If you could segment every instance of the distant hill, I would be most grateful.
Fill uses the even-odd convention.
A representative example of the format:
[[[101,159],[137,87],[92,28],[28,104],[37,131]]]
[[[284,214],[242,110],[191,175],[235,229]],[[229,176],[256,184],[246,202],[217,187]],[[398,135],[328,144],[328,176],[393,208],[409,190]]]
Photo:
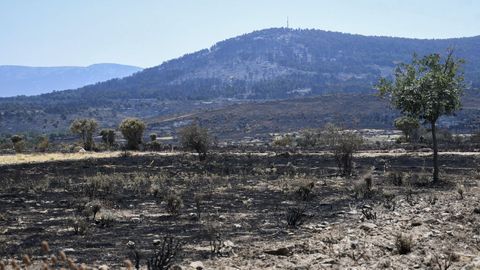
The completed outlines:
[[[199,121],[201,125],[207,127],[218,139],[240,139],[246,137],[268,137],[268,133],[283,132],[290,132],[310,128],[320,128],[330,122],[347,128],[362,129],[391,129],[395,118],[399,116],[399,112],[391,109],[388,103],[376,96],[369,94],[343,93],[339,94],[327,94],[319,96],[262,102],[251,102],[231,105],[221,108],[174,116],[170,116],[147,119],[148,127],[159,134],[166,133],[161,131],[175,132],[176,127],[195,121]],[[458,112],[456,116],[442,117],[439,122],[440,128],[447,128],[453,132],[462,132],[477,131],[480,123],[480,96],[471,96],[463,99],[463,109]]]
[[[450,47],[455,49],[456,55],[466,60],[465,68],[467,80],[477,86],[480,84],[480,36],[465,38],[430,40],[365,36],[315,30],[297,30],[282,28],[275,28],[250,33],[220,42],[209,48],[164,63],[158,66],[146,69],[130,77],[118,80],[112,80],[65,93],[61,92],[49,95],[49,99],[62,99],[66,96],[87,96],[97,101],[102,99],[145,98],[174,99],[202,99],[225,98],[258,99],[273,99],[322,94],[328,92],[362,92],[369,91],[380,76],[390,74],[397,63],[410,61],[414,52],[420,55],[434,52],[443,53]]]
[[[480,88],[480,36],[463,38],[431,40],[366,36],[316,30],[298,30],[283,28],[274,28],[254,32],[219,42],[212,47],[165,62],[161,65],[146,69],[121,79],[114,79],[78,88],[30,97],[0,98],[0,133],[10,133],[26,131],[47,132],[62,132],[75,117],[95,117],[105,126],[115,127],[123,117],[132,116],[150,119],[174,114],[179,115],[211,109],[216,109],[238,103],[274,101],[282,99],[305,98],[335,94],[357,95],[361,94],[372,95],[374,83],[382,76],[389,76],[399,62],[410,62],[413,54],[423,55],[434,52],[445,53],[448,48],[454,48],[456,56],[466,59],[465,74],[469,88]],[[316,117],[331,115],[333,109],[341,111],[347,107],[333,107],[324,105],[326,98],[317,104],[296,102],[294,107],[273,105],[276,111],[280,109],[287,111],[297,110],[305,113],[305,119],[309,119],[310,105],[319,106],[312,115]],[[364,106],[358,103],[363,101],[354,97],[337,106],[348,106],[349,115],[361,110],[369,116],[369,110],[382,113],[376,106]],[[263,106],[249,107],[245,104],[238,117],[231,117],[232,121],[241,120],[242,114],[267,107]],[[473,108],[466,119],[478,114],[478,110]],[[280,113],[268,114],[264,117],[279,117]],[[368,99],[369,104],[376,104],[379,99]],[[470,123],[461,123],[458,128],[463,128]],[[293,123],[300,118],[292,117]],[[236,123],[232,123],[232,128],[237,128]],[[222,113],[211,117],[221,117]]]
[[[95,83],[112,79],[125,77],[141,70],[139,67],[115,64],[96,64],[85,67],[68,66],[60,67],[34,67],[6,65],[0,66],[0,97],[6,97],[20,95],[37,95],[58,90],[72,89]]]

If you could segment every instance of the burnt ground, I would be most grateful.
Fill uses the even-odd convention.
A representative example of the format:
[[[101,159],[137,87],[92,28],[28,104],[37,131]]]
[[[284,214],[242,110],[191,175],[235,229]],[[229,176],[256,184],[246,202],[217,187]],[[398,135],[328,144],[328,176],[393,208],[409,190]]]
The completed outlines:
[[[0,169],[0,258],[6,260],[28,254],[34,258],[41,258],[40,241],[48,241],[54,254],[62,250],[77,263],[85,263],[92,266],[106,264],[117,270],[126,258],[134,259],[127,243],[132,240],[141,255],[140,263],[143,268],[153,249],[152,242],[169,235],[183,243],[183,250],[175,262],[187,269],[192,262],[200,262],[208,269],[341,269],[352,267],[358,269],[412,269],[442,269],[450,264],[449,269],[457,269],[477,263],[480,252],[480,170],[476,155],[444,155],[440,157],[442,184],[433,185],[429,182],[430,158],[413,154],[383,157],[363,155],[355,160],[357,175],[347,178],[337,176],[334,162],[330,156],[300,153],[294,154],[225,153],[216,152],[204,163],[198,162],[195,156],[182,154],[174,156],[151,155],[30,164],[4,165]],[[400,254],[396,241],[399,234],[412,239],[411,252]],[[178,214],[168,212],[167,200],[172,197],[181,198],[183,205]],[[287,213],[293,209],[302,210],[300,224],[293,226],[287,224]],[[211,239],[219,243],[221,250],[216,254],[211,253]],[[371,173],[374,187],[365,190],[365,180]],[[100,204],[100,209],[94,220],[91,205]],[[314,188],[306,194],[301,193],[311,182]],[[76,226],[81,228],[79,233],[74,230]],[[366,213],[376,214],[376,219]]]

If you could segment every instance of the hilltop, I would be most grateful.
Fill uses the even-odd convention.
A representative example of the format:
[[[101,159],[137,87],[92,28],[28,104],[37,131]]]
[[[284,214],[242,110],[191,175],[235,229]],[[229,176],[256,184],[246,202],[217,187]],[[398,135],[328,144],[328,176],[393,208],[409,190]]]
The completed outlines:
[[[449,48],[454,48],[456,55],[466,60],[465,69],[466,80],[471,89],[480,86],[480,36],[464,38],[429,40],[366,36],[316,30],[298,30],[283,28],[273,28],[250,33],[219,42],[209,48],[171,60],[121,79],[114,79],[76,89],[56,92],[33,97],[20,97],[0,99],[0,112],[4,119],[2,125],[3,132],[37,131],[42,132],[62,132],[75,117],[96,117],[104,125],[116,126],[122,117],[129,116],[148,118],[219,108],[234,103],[239,103],[297,98],[305,98],[328,94],[354,94],[371,95],[374,83],[382,76],[389,76],[397,63],[410,61],[414,52],[420,55],[435,52],[443,53]],[[353,99],[352,108],[358,107]]]

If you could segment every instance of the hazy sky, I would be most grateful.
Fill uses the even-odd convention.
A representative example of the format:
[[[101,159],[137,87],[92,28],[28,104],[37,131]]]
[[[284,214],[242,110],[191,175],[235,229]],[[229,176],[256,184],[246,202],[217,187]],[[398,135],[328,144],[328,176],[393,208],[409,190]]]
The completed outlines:
[[[71,65],[86,65],[105,62],[129,64],[145,67],[157,65],[164,61],[190,52],[209,47],[218,41],[260,29],[286,26],[286,17],[290,17],[290,28],[311,28],[369,35],[382,35],[421,38],[442,38],[480,35],[480,0],[333,0],[329,1],[315,0],[112,0],[0,0],[0,65],[8,64],[42,66]]]

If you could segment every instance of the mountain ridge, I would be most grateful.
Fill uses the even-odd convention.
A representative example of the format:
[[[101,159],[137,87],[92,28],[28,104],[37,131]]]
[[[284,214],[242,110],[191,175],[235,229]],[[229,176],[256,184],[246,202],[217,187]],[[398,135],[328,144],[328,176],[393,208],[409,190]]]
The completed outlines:
[[[115,78],[128,76],[143,69],[134,66],[109,63],[100,63],[87,66],[58,66],[46,67],[13,65],[0,65],[0,96],[33,95],[38,95],[54,91],[80,87],[90,84]]]
[[[283,28],[273,28],[253,32],[219,42],[209,48],[166,61],[160,65],[145,69],[137,74],[120,80],[112,80],[95,85],[86,86],[77,90],[86,93],[101,91],[107,98],[126,97],[131,98],[190,99],[233,98],[289,98],[288,93],[298,89],[312,88],[311,95],[340,90],[351,91],[355,88],[362,90],[371,89],[373,82],[381,76],[388,75],[393,69],[396,63],[409,61],[415,52],[421,55],[433,52],[443,53],[450,47],[454,47],[457,55],[467,60],[466,78],[476,85],[480,84],[476,76],[480,71],[480,52],[475,48],[480,48],[480,36],[464,38],[438,39],[413,39],[369,36],[317,30],[294,30]],[[278,84],[285,86],[279,88]]]
[[[410,62],[414,52],[420,55],[436,52],[445,53],[449,47],[454,47],[455,55],[465,59],[465,76],[469,87],[475,89],[480,87],[480,37],[444,39],[439,40],[375,37],[316,30],[295,30],[283,28],[272,28],[253,32],[219,42],[208,48],[176,58],[121,79],[114,79],[75,89],[55,92],[32,97],[0,98],[0,116],[4,115],[4,126],[12,133],[35,127],[42,132],[50,131],[61,132],[77,117],[95,117],[103,124],[113,128],[124,117],[152,118],[174,114],[186,114],[190,112],[224,107],[238,102],[242,103],[254,101],[277,100],[321,96],[328,94],[360,94],[371,95],[374,91],[373,86],[381,76],[389,76],[399,62]],[[473,117],[478,114],[476,110],[470,110],[469,115]],[[352,107],[357,99],[353,99],[348,105]],[[476,95],[471,91],[467,91],[467,95]],[[20,125],[21,119],[29,119]],[[315,111],[319,116],[326,114]],[[306,113],[314,110],[306,109]],[[467,126],[467,122],[460,125]]]

